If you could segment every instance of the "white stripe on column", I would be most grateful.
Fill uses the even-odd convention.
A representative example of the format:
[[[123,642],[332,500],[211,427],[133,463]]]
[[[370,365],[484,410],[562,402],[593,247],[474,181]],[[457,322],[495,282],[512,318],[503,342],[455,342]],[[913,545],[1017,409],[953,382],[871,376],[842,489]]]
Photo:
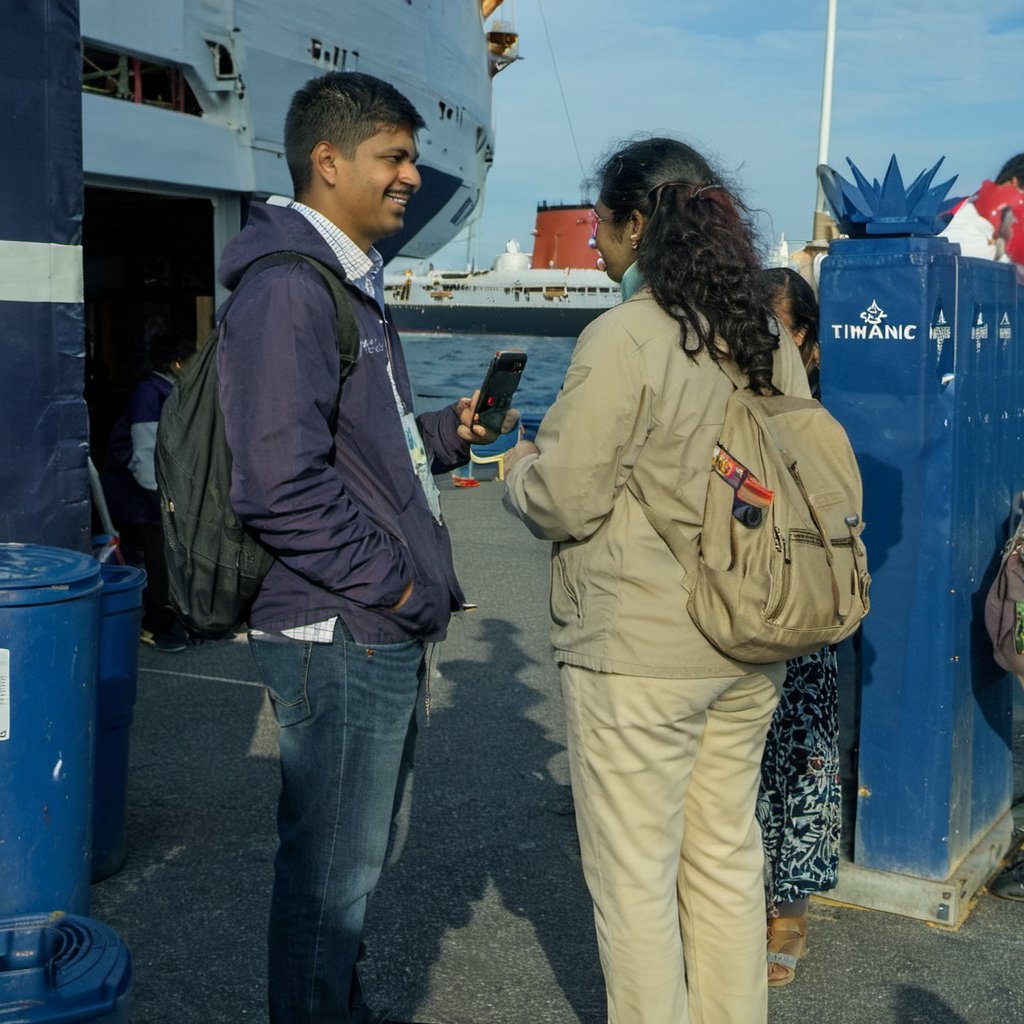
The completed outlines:
[[[84,295],[82,247],[47,243],[0,240],[0,301],[52,303],[82,303]]]

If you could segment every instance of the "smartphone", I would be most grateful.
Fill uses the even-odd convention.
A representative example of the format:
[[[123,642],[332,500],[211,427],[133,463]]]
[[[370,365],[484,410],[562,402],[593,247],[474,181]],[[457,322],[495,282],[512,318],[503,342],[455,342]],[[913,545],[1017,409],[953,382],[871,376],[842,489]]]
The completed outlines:
[[[519,351],[498,351],[491,361],[480,389],[479,399],[474,411],[482,425],[491,431],[500,432],[506,413],[511,406],[512,398],[518,386],[527,358],[527,353]]]

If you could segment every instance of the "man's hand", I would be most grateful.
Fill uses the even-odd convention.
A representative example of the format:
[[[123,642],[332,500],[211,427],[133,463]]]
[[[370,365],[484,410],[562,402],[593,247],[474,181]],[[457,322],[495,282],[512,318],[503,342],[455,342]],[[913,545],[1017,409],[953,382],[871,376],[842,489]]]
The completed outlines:
[[[505,415],[501,431],[497,432],[489,430],[478,422],[474,412],[479,396],[478,388],[470,398],[461,397],[456,404],[456,411],[460,421],[457,433],[460,438],[473,444],[488,444],[492,442],[501,434],[507,433],[514,429],[520,418],[519,410],[509,409]]]
[[[391,611],[396,611],[401,609],[407,602],[413,593],[414,585],[414,581],[410,580],[406,585],[398,602],[386,610]]]

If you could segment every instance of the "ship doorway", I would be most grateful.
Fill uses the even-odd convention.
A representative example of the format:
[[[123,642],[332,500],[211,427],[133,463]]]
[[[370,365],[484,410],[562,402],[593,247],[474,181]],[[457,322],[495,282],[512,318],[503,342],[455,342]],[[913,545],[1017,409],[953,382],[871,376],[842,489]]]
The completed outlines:
[[[214,272],[214,206],[209,198],[166,196],[87,186],[84,197],[83,236],[86,396],[90,419],[90,445],[94,461],[99,465],[109,432],[137,381],[148,372],[147,342],[157,333],[176,333],[199,341],[207,335],[213,322],[215,285]]]

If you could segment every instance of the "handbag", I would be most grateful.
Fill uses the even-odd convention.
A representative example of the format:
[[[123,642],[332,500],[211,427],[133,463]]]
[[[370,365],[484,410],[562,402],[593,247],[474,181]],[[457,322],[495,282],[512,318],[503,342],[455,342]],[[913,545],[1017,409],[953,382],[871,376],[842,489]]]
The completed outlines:
[[[993,657],[1001,668],[1018,676],[1024,676],[1024,491],[1015,496],[1010,520],[1012,527],[1011,535],[1003,550],[1000,565],[986,598],[984,613],[985,624],[993,646]]]

